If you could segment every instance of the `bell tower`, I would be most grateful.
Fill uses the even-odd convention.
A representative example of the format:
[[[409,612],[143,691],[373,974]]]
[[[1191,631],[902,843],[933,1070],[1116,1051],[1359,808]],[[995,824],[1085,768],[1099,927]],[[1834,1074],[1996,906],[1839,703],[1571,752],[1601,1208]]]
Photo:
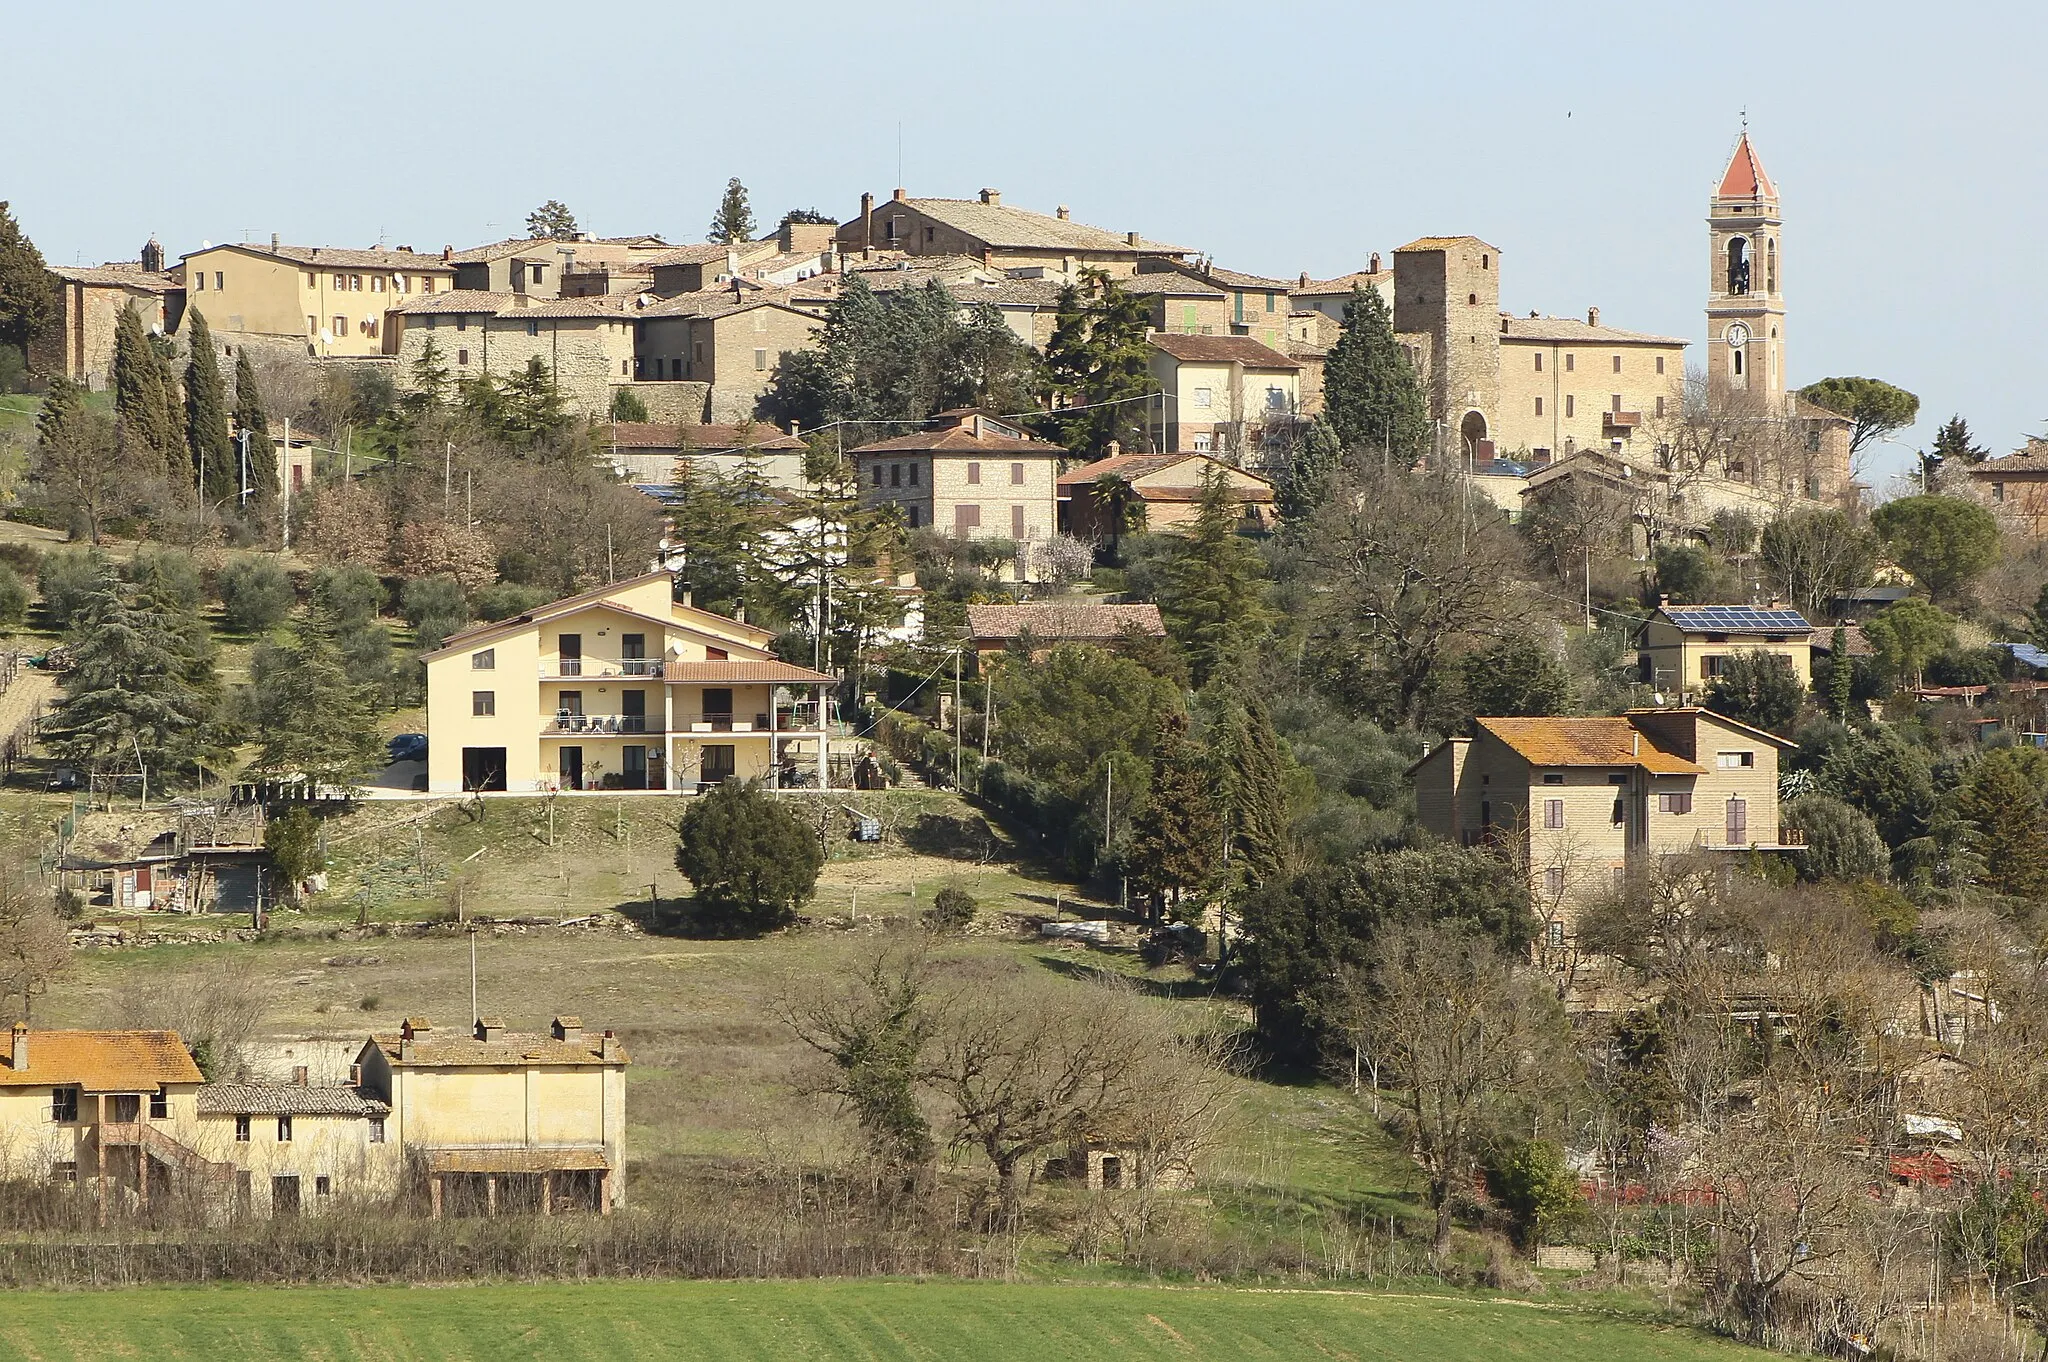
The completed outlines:
[[[1750,395],[1774,413],[1783,409],[1786,389],[1780,235],[1782,227],[1777,191],[1754,151],[1745,125],[1720,183],[1709,202],[1710,268],[1707,369],[1710,391],[1718,396]]]

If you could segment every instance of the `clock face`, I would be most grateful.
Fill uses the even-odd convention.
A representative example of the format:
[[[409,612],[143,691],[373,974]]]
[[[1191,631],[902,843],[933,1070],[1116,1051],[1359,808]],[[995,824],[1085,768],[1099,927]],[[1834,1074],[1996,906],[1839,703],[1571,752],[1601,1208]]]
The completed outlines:
[[[1735,322],[1728,326],[1724,334],[1727,343],[1730,347],[1739,349],[1745,347],[1751,339],[1751,333],[1747,325],[1741,322]]]

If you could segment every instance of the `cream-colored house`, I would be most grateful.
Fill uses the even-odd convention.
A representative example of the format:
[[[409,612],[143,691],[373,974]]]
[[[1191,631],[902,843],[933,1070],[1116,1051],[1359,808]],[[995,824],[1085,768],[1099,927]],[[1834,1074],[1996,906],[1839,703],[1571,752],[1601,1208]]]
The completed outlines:
[[[1736,653],[1757,651],[1786,657],[1802,687],[1810,687],[1813,628],[1800,612],[1773,602],[1769,606],[1729,605],[1674,606],[1664,601],[1642,628],[1639,646],[1642,682],[1679,699],[1703,695],[1723,673],[1728,659]]]
[[[1099,268],[1113,277],[1130,278],[1142,260],[1179,260],[1191,254],[1190,249],[1147,240],[1137,232],[1117,233],[1074,221],[1064,205],[1051,216],[1005,205],[999,190],[983,189],[976,200],[912,198],[899,187],[891,199],[878,204],[872,194],[863,194],[860,213],[837,228],[838,245],[843,254],[852,255],[871,250],[894,250],[917,256],[965,254],[1000,269],[1042,267],[1072,282],[1082,268]]]
[[[1166,452],[1227,455],[1246,463],[1258,463],[1270,437],[1285,437],[1300,415],[1300,362],[1247,335],[1188,335],[1161,333],[1151,336],[1151,373],[1162,392],[1152,420],[1154,445]]]
[[[428,657],[428,789],[435,792],[625,790],[692,791],[733,778],[826,783],[829,766],[826,694],[834,678],[778,660],[769,649],[770,631],[674,601],[671,575],[659,570],[553,602],[512,618],[452,635]]]
[[[239,1209],[268,1217],[317,1213],[343,1201],[389,1200],[403,1189],[405,1174],[403,1148],[388,1127],[389,1107],[353,1082],[227,1082],[206,1084],[197,1092],[198,1148],[205,1156],[233,1168]]]
[[[200,310],[215,331],[300,340],[315,357],[374,356],[387,353],[384,335],[387,314],[416,297],[445,292],[454,285],[455,267],[439,256],[415,254],[408,248],[361,250],[281,245],[274,236],[270,245],[225,244],[186,254],[170,271],[184,288],[187,308]]]
[[[960,539],[1005,538],[1021,545],[1048,540],[1057,532],[1056,481],[1064,449],[1029,437],[1020,429],[976,410],[940,413],[938,428],[874,442],[852,450],[865,505],[893,504],[902,508],[909,529],[932,528]]]
[[[1500,845],[1528,867],[1534,904],[1545,925],[1545,945],[1564,946],[1582,905],[1666,855],[1782,849],[1788,845],[1779,827],[1778,770],[1780,753],[1796,744],[1697,707],[1634,711],[1612,718],[1479,718],[1472,736],[1455,738],[1428,752],[1408,769],[1415,786],[1417,821],[1427,832],[1467,845]]]
[[[1601,324],[1599,309],[1592,308],[1586,318],[1502,317],[1499,344],[1499,396],[1490,432],[1491,452],[1509,458],[1528,450],[1552,459],[1585,449],[1630,451],[1647,441],[1639,456],[1652,461],[1655,446],[1679,415],[1683,398],[1685,340],[1621,330]]]
[[[1245,529],[1270,529],[1276,520],[1275,489],[1269,480],[1205,454],[1122,454],[1071,468],[1057,479],[1061,530],[1085,538],[1108,538],[1113,532],[1111,509],[1098,494],[1098,481],[1112,476],[1128,487],[1129,493],[1144,509],[1147,532],[1178,532],[1192,524],[1199,513],[1204,477],[1222,479],[1230,498],[1239,504]]]
[[[806,487],[804,472],[807,443],[767,422],[704,423],[614,422],[599,426],[596,433],[614,469],[626,480],[644,488],[675,485],[683,468],[703,469],[729,477],[747,470],[774,488],[794,491]]]
[[[482,1018],[467,1032],[439,1032],[424,1018],[408,1019],[397,1034],[373,1035],[359,1054],[363,1090],[388,1107],[390,1136],[404,1148],[435,1217],[462,1210],[610,1211],[624,1202],[626,1050],[610,1031],[590,1037],[576,1017],[557,1017],[546,1035],[510,1032],[495,1018]]]

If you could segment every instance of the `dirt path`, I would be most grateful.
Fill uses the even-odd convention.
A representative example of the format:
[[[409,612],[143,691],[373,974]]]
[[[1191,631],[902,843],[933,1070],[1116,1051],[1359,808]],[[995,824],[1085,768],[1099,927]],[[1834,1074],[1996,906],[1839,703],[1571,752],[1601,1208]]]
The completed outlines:
[[[13,684],[0,694],[0,741],[11,735],[34,715],[39,704],[46,711],[53,703],[58,691],[58,680],[52,673],[28,667],[25,663],[17,671]]]

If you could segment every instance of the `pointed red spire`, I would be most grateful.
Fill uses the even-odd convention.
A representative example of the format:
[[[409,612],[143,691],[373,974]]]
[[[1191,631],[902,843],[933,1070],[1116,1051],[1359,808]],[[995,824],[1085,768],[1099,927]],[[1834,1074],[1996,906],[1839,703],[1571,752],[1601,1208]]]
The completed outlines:
[[[1762,166],[1751,144],[1745,129],[1732,156],[1717,194],[1721,198],[1776,199],[1775,188]]]

